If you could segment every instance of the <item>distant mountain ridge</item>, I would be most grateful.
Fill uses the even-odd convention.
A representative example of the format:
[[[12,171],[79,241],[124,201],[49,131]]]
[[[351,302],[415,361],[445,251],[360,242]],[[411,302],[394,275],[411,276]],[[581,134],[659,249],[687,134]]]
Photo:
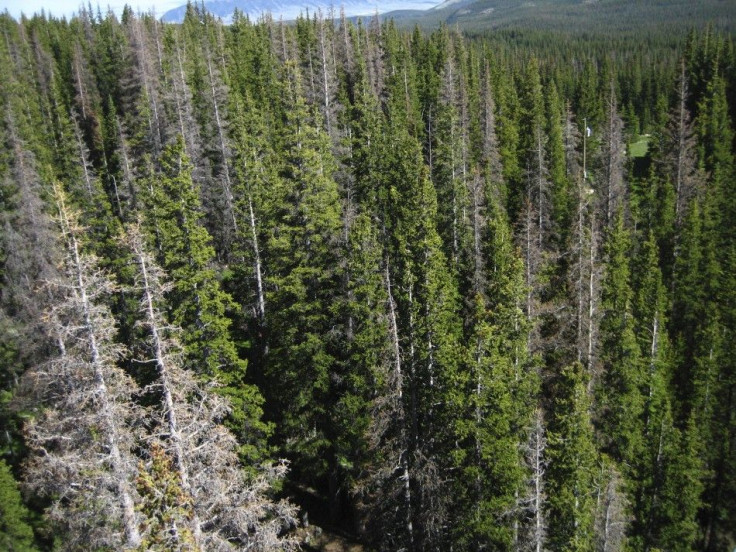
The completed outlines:
[[[343,8],[347,17],[368,16],[378,13],[383,13],[400,10],[424,11],[435,7],[441,0],[434,0],[332,0],[211,0],[203,2],[205,9],[229,23],[233,14],[236,9],[249,16],[252,20],[256,20],[264,14],[270,14],[276,19],[282,18],[288,20],[296,19],[300,14],[313,13],[321,10],[323,14],[329,14],[332,10],[337,16]],[[170,22],[181,22],[186,12],[186,4],[168,11],[162,17],[163,21]]]
[[[418,24],[426,28],[434,28],[441,23],[456,25],[465,31],[483,31],[491,29],[518,28],[591,32],[612,32],[617,33],[645,29],[660,30],[664,28],[685,30],[709,23],[718,28],[732,32],[736,30],[736,1],[730,0],[446,0],[440,4],[420,14],[385,14],[406,25]]]
[[[274,19],[294,20],[300,15],[316,13],[319,9],[326,16],[339,16],[342,8],[347,17],[370,16],[379,13],[386,18],[393,18],[399,25],[408,26],[418,25],[428,30],[444,23],[472,32],[481,32],[492,29],[517,28],[554,30],[567,32],[624,33],[631,31],[679,32],[708,24],[728,32],[736,32],[736,1],[731,0],[443,0],[210,0],[204,2],[205,9],[229,23],[236,8],[255,21],[268,12]],[[181,6],[165,13],[162,19],[167,22],[182,22],[187,6]]]

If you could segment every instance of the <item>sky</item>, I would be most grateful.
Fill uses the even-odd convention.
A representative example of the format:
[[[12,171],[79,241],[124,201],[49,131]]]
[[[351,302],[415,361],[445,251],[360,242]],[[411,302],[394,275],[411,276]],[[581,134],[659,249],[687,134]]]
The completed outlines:
[[[65,16],[69,18],[74,13],[79,11],[80,5],[87,5],[87,0],[0,0],[0,11],[7,9],[11,16],[18,18],[22,12],[29,16],[44,9],[46,13],[59,17]],[[161,15],[168,10],[185,4],[187,0],[92,0],[91,4],[96,12],[98,3],[101,10],[105,14],[108,6],[119,15],[127,2],[135,11],[148,12],[153,7],[156,13]]]
[[[66,16],[68,18],[79,11],[79,7],[90,2],[93,10],[96,14],[98,4],[103,15],[110,7],[119,17],[127,2],[135,11],[148,12],[153,8],[159,17],[169,10],[186,4],[187,0],[33,0],[0,0],[0,13],[7,9],[11,16],[18,19],[23,12],[27,17],[43,10],[48,14],[58,17]],[[366,0],[366,5],[375,3],[382,6],[381,12],[404,8],[404,0]],[[427,9],[440,3],[442,0],[413,0],[407,3],[414,9]],[[339,0],[335,0],[335,5],[339,5]],[[352,12],[347,15],[357,15]]]

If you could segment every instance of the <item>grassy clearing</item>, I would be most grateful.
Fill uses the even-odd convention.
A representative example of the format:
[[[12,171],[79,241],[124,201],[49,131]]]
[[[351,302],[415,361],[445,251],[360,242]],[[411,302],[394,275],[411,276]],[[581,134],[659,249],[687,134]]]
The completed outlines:
[[[645,157],[647,153],[650,139],[650,135],[638,135],[629,145],[629,154],[632,158],[636,158]]]

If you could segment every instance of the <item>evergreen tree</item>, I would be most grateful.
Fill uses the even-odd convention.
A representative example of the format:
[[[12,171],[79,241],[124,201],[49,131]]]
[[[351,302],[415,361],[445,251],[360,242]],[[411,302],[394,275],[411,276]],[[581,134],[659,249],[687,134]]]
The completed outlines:
[[[675,189],[675,220],[677,225],[681,226],[687,213],[690,201],[697,192],[703,176],[699,173],[696,156],[694,128],[689,108],[690,99],[686,69],[683,61],[680,75],[677,82],[677,92],[675,108],[673,109],[665,135],[668,142],[666,149],[667,169],[669,178]]]
[[[653,380],[653,390],[649,405],[648,449],[645,456],[650,475],[643,480],[636,510],[632,546],[678,550],[688,550],[693,548],[700,537],[696,519],[701,504],[702,482],[702,467],[695,428],[691,422],[683,432],[674,426],[670,405],[663,386],[664,379],[657,375]]]
[[[442,82],[439,101],[428,123],[429,129],[429,160],[432,181],[438,196],[438,229],[443,240],[443,249],[447,258],[451,260],[454,271],[458,270],[460,252],[467,238],[468,186],[469,173],[468,122],[461,117],[466,108],[465,93],[463,78],[454,56],[454,52],[450,51],[440,76]],[[447,46],[452,50],[454,45],[452,41]]]
[[[449,451],[453,444],[452,429],[460,398],[456,388],[460,356],[459,326],[456,291],[448,270],[435,224],[437,209],[435,192],[429,181],[417,141],[410,136],[403,125],[401,111],[396,111],[394,120],[386,123],[380,140],[371,154],[376,180],[374,201],[369,206],[377,220],[396,312],[396,337],[405,377],[401,397],[406,418],[404,471],[408,484],[403,496],[402,514],[401,545],[411,547],[436,546],[445,535],[448,494],[440,491],[443,484],[442,475],[450,456],[440,451]]]
[[[232,299],[221,288],[214,269],[213,260],[214,254],[207,231],[201,224],[201,206],[191,175],[191,166],[185,153],[183,140],[179,139],[176,143],[166,147],[160,160],[161,172],[149,177],[146,201],[146,225],[162,268],[167,271],[173,284],[167,295],[170,322],[184,330],[182,338],[185,358],[185,366],[207,380],[216,381],[222,385],[220,391],[233,403],[228,424],[244,446],[242,453],[251,459],[258,459],[261,453],[262,440],[267,428],[261,420],[262,399],[257,389],[245,380],[246,363],[240,359],[230,334],[230,323],[225,310],[233,308]]]
[[[148,515],[142,532],[146,547],[158,543],[165,549],[230,549],[248,547],[264,550],[289,550],[296,544],[289,538],[281,539],[279,533],[294,524],[294,508],[285,502],[274,503],[266,495],[272,484],[284,474],[285,466],[249,466],[251,473],[244,473],[237,463],[235,438],[220,423],[229,408],[227,401],[211,393],[182,365],[177,342],[177,331],[167,324],[162,309],[166,286],[163,273],[153,260],[137,227],[128,229],[127,241],[134,255],[138,270],[136,280],[140,301],[141,320],[147,334],[149,354],[155,363],[156,379],[146,390],[158,404],[153,410],[153,441],[149,448],[150,468],[141,470],[137,486],[145,492],[142,510]]]
[[[527,442],[532,410],[535,403],[536,377],[528,359],[527,346],[528,324],[522,309],[525,296],[522,264],[512,247],[510,233],[502,210],[497,205],[489,222],[489,238],[485,249],[487,284],[475,291],[474,312],[470,313],[468,332],[468,369],[464,379],[466,400],[465,413],[457,422],[458,448],[453,454],[463,474],[458,480],[457,506],[454,510],[457,517],[455,542],[466,550],[489,545],[504,549],[519,549],[520,498],[526,476],[521,444]]]
[[[384,439],[396,431],[402,420],[401,413],[392,411],[401,393],[402,379],[401,359],[391,345],[395,321],[395,306],[386,282],[386,277],[376,232],[365,215],[357,215],[351,224],[349,240],[344,251],[347,289],[339,302],[332,307],[336,317],[342,324],[342,343],[344,348],[336,366],[333,388],[337,398],[331,425],[333,459],[330,468],[331,505],[335,511],[344,506],[348,493],[353,493],[361,504],[359,515],[368,518],[379,517],[364,511],[369,503],[371,510],[379,510],[381,497],[371,496],[366,489],[379,478],[373,471],[381,467],[381,454],[389,454]]]
[[[23,502],[16,482],[8,466],[4,460],[0,460],[0,510],[0,546],[11,552],[30,552],[38,549],[34,546],[34,537],[32,527],[30,523],[30,514]]]
[[[601,342],[601,379],[596,394],[599,411],[597,417],[602,443],[615,459],[630,464],[640,455],[642,434],[643,390],[644,380],[640,358],[641,353],[635,336],[632,309],[633,298],[630,283],[629,253],[630,247],[629,235],[623,224],[623,217],[619,211],[615,225],[611,231],[606,245],[607,273],[602,285],[602,316],[600,328]]]
[[[549,520],[549,546],[551,550],[580,551],[592,549],[594,540],[595,483],[597,456],[589,414],[590,400],[588,396],[586,378],[583,366],[577,363],[563,369],[558,380],[553,407],[553,417],[549,425],[547,452],[549,460],[547,490],[547,505]]]
[[[571,184],[570,173],[568,165],[566,146],[575,148],[570,136],[566,137],[564,125],[567,123],[563,107],[556,88],[553,83],[546,99],[546,108],[547,130],[549,137],[547,145],[548,170],[551,189],[549,193],[551,206],[550,223],[551,237],[556,249],[564,248],[570,223],[571,213]]]
[[[537,60],[533,58],[527,65],[522,84],[522,116],[520,120],[520,143],[521,163],[525,168],[525,184],[518,216],[519,222],[517,240],[522,251],[524,262],[527,292],[526,297],[526,315],[532,323],[530,345],[532,352],[540,352],[542,348],[540,330],[546,297],[545,288],[549,277],[547,273],[549,269],[550,227],[552,215],[552,192],[549,177],[547,150],[548,137],[546,132],[545,109],[538,64]],[[513,202],[513,195],[509,200]]]
[[[304,101],[299,76],[292,62],[287,62],[285,82],[279,175],[274,201],[275,208],[268,246],[270,263],[266,301],[271,305],[266,320],[270,350],[266,368],[269,398],[278,428],[279,439],[295,462],[295,468],[308,477],[319,478],[325,474],[326,449],[329,443],[326,433],[331,403],[331,380],[336,361],[331,344],[332,338],[330,304],[336,299],[340,278],[338,271],[337,246],[341,228],[338,190],[332,175],[334,167],[327,136]]]
[[[266,277],[269,260],[267,256],[268,230],[271,226],[274,201],[277,196],[275,183],[278,177],[273,162],[274,154],[268,142],[269,132],[264,119],[250,103],[250,98],[247,94],[245,101],[235,100],[233,110],[235,114],[236,130],[234,138],[234,158],[233,201],[236,218],[241,221],[234,236],[228,269],[223,275],[223,288],[230,293],[241,308],[235,313],[234,326],[243,328],[242,346],[248,357],[250,369],[249,380],[255,382],[263,381],[264,358],[268,350],[268,341],[266,333],[266,314],[269,306],[266,302]]]

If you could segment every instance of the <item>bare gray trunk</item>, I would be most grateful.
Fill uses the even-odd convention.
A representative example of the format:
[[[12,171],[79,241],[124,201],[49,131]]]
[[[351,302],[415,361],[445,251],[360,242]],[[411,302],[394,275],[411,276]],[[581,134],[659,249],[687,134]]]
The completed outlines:
[[[136,522],[135,507],[119,447],[118,422],[113,415],[106,383],[102,360],[98,345],[95,326],[91,313],[91,307],[79,252],[78,243],[73,233],[69,232],[68,237],[72,252],[75,271],[75,275],[84,316],[84,322],[89,342],[92,365],[94,370],[97,397],[99,401],[113,474],[122,510],[127,545],[132,548],[140,546],[141,542],[141,536]],[[69,229],[69,221],[63,220],[63,224]],[[63,208],[59,211],[64,220],[65,214]]]
[[[140,267],[142,280],[147,321],[153,344],[154,355],[164,399],[166,421],[168,426],[169,440],[174,450],[174,460],[182,489],[187,495],[192,496],[192,490],[186,461],[185,448],[182,442],[178,425],[171,384],[159,329],[160,322],[154,308],[154,301],[149,283],[148,269],[145,254],[140,243],[133,244]],[[196,513],[192,512],[191,525],[194,539],[197,547],[201,548],[202,533],[200,521]]]
[[[262,273],[262,265],[259,245],[258,242],[256,222],[251,195],[249,193],[248,198],[249,216],[254,254],[254,269],[256,278],[257,290],[258,313],[261,323],[265,322],[266,307]]]
[[[401,399],[403,395],[402,370],[400,344],[398,332],[398,323],[396,313],[396,305],[393,296],[390,274],[388,264],[386,260],[385,275],[384,281],[386,288],[389,308],[390,334],[391,342],[394,355],[394,372],[397,397]]]
[[[229,156],[226,144],[226,140],[217,97],[215,80],[212,69],[211,57],[208,52],[206,57],[209,81],[213,104],[214,113],[223,165],[223,174],[224,178],[223,187],[223,192],[226,204],[227,216],[231,225],[233,233],[237,233],[238,226],[233,203],[232,185],[228,160]]]

